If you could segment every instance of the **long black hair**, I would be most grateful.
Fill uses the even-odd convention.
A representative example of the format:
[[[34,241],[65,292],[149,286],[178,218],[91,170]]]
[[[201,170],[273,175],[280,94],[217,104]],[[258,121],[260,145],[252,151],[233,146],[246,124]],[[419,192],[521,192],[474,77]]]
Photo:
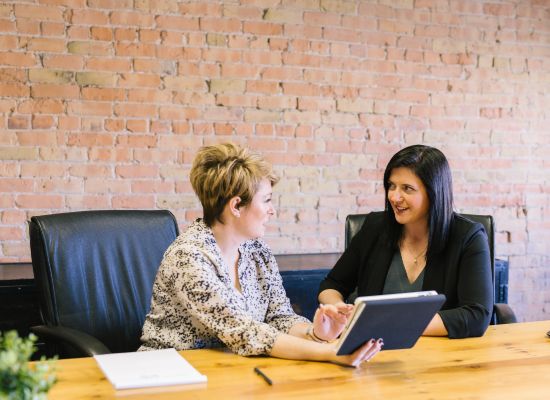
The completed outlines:
[[[396,221],[394,213],[388,198],[389,183],[390,175],[395,168],[404,167],[410,169],[423,183],[426,189],[429,201],[428,222],[429,235],[428,240],[427,258],[434,254],[441,252],[446,247],[453,215],[453,204],[452,177],[448,161],[442,152],[436,148],[423,145],[414,145],[402,149],[391,158],[384,172],[385,206],[385,214],[388,230],[388,239],[393,248],[397,248],[402,236],[403,226]]]

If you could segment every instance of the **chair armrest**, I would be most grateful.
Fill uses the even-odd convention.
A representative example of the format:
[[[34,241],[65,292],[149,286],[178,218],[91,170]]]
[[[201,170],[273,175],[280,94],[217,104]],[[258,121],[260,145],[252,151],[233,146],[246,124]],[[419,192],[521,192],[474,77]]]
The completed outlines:
[[[79,356],[83,357],[87,357],[102,354],[108,354],[112,352],[100,341],[94,337],[81,331],[61,326],[52,326],[40,325],[29,328],[31,331],[44,340],[52,340],[52,341],[68,345],[75,349]]]
[[[517,319],[512,309],[508,304],[502,303],[494,303],[494,309],[496,316],[496,324],[503,324],[516,323]]]

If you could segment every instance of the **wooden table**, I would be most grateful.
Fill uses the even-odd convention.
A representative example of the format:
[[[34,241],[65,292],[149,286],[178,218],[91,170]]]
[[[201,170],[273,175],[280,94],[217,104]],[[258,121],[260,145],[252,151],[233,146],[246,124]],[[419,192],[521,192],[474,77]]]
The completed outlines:
[[[550,339],[545,336],[550,327],[550,321],[491,326],[484,337],[459,340],[450,340],[446,338],[421,338],[413,349],[382,352],[370,362],[357,369],[347,368],[326,363],[293,361],[264,357],[242,357],[219,350],[193,350],[180,353],[196,368],[208,377],[208,383],[200,386],[146,389],[130,392],[116,392],[102,374],[92,358],[86,358],[58,361],[58,382],[50,392],[49,399],[76,399],[125,397],[138,398],[170,398],[214,399],[218,400],[250,398],[315,399],[359,398],[378,399],[540,399],[550,397]],[[270,386],[252,371],[258,365],[275,383]]]

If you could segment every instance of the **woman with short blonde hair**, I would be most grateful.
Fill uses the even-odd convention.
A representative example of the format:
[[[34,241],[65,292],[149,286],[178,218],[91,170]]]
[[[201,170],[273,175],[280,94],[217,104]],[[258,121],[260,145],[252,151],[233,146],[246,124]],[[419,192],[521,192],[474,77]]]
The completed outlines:
[[[165,253],[154,284],[151,308],[144,323],[141,350],[175,347],[177,350],[226,346],[240,355],[269,355],[282,358],[327,361],[353,366],[357,366],[373,357],[381,348],[383,342],[371,340],[349,356],[336,356],[336,344],[331,342],[343,331],[351,310],[349,306],[323,306],[316,311],[313,323],[294,313],[284,290],[276,261],[270,249],[260,238],[264,236],[266,224],[275,213],[271,200],[272,187],[278,180],[271,167],[259,154],[233,144],[228,143],[202,147],[194,160],[190,175],[191,183],[203,206],[204,218],[197,219],[174,241]]]

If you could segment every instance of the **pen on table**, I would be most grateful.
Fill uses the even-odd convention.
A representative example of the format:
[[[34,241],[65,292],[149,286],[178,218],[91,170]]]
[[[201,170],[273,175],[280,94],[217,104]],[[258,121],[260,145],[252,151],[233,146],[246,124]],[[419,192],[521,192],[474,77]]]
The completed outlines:
[[[270,385],[274,384],[273,383],[271,379],[262,371],[257,367],[255,367],[254,370],[254,372],[262,377],[265,381],[267,383]]]

